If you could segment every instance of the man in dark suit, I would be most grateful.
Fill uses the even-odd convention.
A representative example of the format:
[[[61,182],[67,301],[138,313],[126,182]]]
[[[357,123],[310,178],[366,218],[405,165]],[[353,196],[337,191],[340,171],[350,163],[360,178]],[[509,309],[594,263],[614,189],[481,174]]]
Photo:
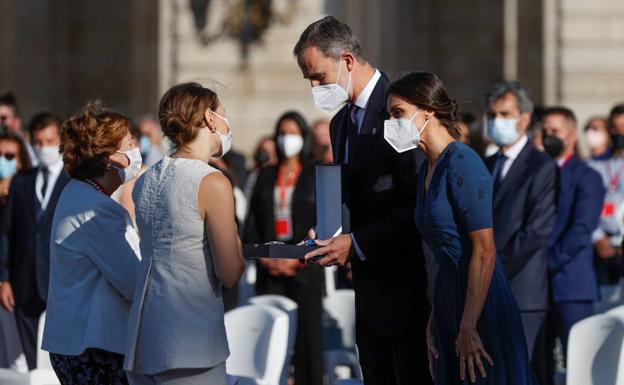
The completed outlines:
[[[40,163],[38,167],[15,176],[10,189],[7,207],[0,227],[3,247],[0,266],[0,306],[15,314],[23,350],[31,370],[36,367],[37,335],[39,318],[46,305],[49,276],[49,250],[51,225],[58,198],[69,178],[63,167],[63,162],[59,152],[61,119],[50,113],[41,113],[34,116],[29,127],[34,149]]]
[[[368,63],[364,56],[359,41],[348,26],[332,17],[326,17],[310,25],[301,35],[294,52],[305,79],[310,81],[316,106],[327,112],[340,108],[330,123],[331,139],[335,163],[347,164],[346,202],[350,212],[350,233],[317,242],[323,246],[305,257],[309,260],[321,256],[318,262],[321,266],[341,265],[351,262],[356,301],[356,338],[365,384],[428,384],[431,380],[428,371],[425,337],[428,308],[426,296],[426,278],[421,244],[413,220],[417,163],[415,150],[399,154],[384,141],[384,120],[388,119],[386,108],[386,90],[389,82],[387,77]]]
[[[486,102],[488,122],[488,136],[500,147],[500,151],[486,159],[486,164],[493,176],[494,184],[493,209],[494,233],[497,252],[520,310],[529,354],[533,357],[533,350],[538,333],[545,321],[549,304],[548,277],[548,238],[555,224],[557,177],[557,166],[554,160],[544,153],[537,150],[528,139],[527,134],[533,108],[533,104],[526,89],[517,82],[502,82],[494,85],[486,96]],[[510,134],[506,135],[501,132],[506,130],[504,119],[515,123],[509,126]]]
[[[600,175],[577,157],[574,150],[577,142],[577,124],[574,112],[564,107],[554,107],[546,110],[543,117],[544,143],[544,150],[556,160],[561,170],[560,181],[560,189],[555,227],[550,237],[549,268],[554,306],[552,322],[553,328],[550,340],[552,346],[556,337],[560,337],[565,351],[570,328],[577,322],[593,314],[593,306],[598,294],[597,281],[593,260],[592,232],[597,228],[602,208],[605,191]]]

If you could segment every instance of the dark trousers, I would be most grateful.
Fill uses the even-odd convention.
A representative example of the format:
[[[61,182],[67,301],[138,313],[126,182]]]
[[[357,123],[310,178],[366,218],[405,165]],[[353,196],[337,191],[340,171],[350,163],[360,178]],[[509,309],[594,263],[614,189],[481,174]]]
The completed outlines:
[[[377,334],[366,326],[364,322],[358,319],[357,332],[357,346],[365,385],[408,385],[417,384],[421,385],[433,384],[428,368],[425,333],[418,336],[396,337],[388,338]]]
[[[28,366],[30,370],[36,369],[36,361],[38,348],[37,343],[39,320],[41,315],[45,309],[45,304],[37,296],[26,303],[16,304],[14,311],[17,326],[23,351],[27,361]]]
[[[295,277],[279,277],[268,274],[267,270],[258,264],[258,276],[256,291],[258,295],[269,294],[276,294],[286,296],[298,304],[297,332],[294,350],[293,364],[295,369],[294,376],[296,385],[322,385],[323,379],[322,346],[323,341],[321,320],[322,314],[322,298],[324,278],[322,267],[314,266],[309,266],[299,271]]]
[[[570,330],[574,324],[584,319],[593,315],[594,305],[594,301],[571,301],[553,304],[548,316],[548,325],[546,329],[546,336],[547,340],[546,345],[547,378],[545,380],[547,384],[553,384],[554,380],[555,366],[555,361],[552,353],[554,349],[556,339],[559,338],[562,344],[564,361],[567,355],[567,345]]]
[[[547,312],[545,311],[521,311],[520,313],[524,331],[528,351],[530,359],[532,360],[534,356],[534,352],[537,338],[540,331],[543,325],[546,320]]]

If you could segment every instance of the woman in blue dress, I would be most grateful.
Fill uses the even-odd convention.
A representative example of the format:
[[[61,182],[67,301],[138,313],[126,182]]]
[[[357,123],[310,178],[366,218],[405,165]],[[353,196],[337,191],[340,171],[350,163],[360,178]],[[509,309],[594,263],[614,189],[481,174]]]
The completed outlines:
[[[387,103],[390,119],[385,122],[384,138],[396,150],[400,152],[419,147],[428,159],[420,168],[415,217],[417,227],[434,254],[439,267],[434,290],[433,308],[427,332],[430,368],[436,384],[462,384],[471,383],[505,385],[529,385],[535,383],[529,360],[521,321],[517,306],[501,266],[497,261],[492,228],[492,179],[481,159],[472,149],[454,139],[456,128],[457,103],[449,98],[441,81],[433,74],[421,72],[406,75],[389,86]]]

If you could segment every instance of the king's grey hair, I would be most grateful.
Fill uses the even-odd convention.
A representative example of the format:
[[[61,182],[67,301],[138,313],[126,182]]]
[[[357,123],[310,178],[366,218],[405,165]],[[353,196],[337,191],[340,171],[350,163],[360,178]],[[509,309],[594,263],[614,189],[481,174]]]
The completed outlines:
[[[516,96],[518,108],[521,113],[527,113],[531,114],[533,112],[534,104],[529,95],[528,90],[517,81],[505,81],[503,82],[495,83],[485,96],[485,104],[486,108],[493,102],[505,96],[506,94],[510,93]]]
[[[294,48],[293,53],[299,60],[305,49],[315,46],[326,56],[338,59],[346,52],[351,52],[359,62],[366,61],[359,40],[349,26],[331,16],[327,16],[309,25],[303,32]]]

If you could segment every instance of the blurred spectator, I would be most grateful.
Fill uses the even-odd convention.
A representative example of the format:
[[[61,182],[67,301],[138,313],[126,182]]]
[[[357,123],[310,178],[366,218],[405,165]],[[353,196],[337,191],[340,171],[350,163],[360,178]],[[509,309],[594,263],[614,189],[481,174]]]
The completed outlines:
[[[594,244],[596,269],[599,285],[613,285],[618,283],[620,279],[622,266],[621,247],[624,224],[624,181],[622,176],[624,172],[624,157],[612,157],[611,144],[611,138],[609,134],[607,118],[591,118],[586,126],[584,133],[586,141],[591,153],[591,158],[588,162],[589,166],[596,170],[601,176],[603,184],[607,191],[604,200],[599,225],[592,235],[592,240]]]
[[[10,187],[13,176],[21,171],[30,169],[31,165],[29,156],[23,142],[20,137],[5,130],[0,136],[0,218],[2,218],[7,204],[7,200]],[[0,306],[0,368],[12,368],[17,370],[28,369],[19,367],[22,363],[15,362],[22,352],[19,335],[14,316]],[[0,271],[7,268],[5,263],[9,261],[0,260]],[[1,253],[0,257],[6,257],[6,253]],[[3,243],[0,247],[4,247]],[[24,361],[23,365],[26,366]]]
[[[577,122],[574,113],[566,107],[556,107],[545,110],[543,122],[544,135],[543,140],[545,151],[556,160],[560,168],[560,189],[558,197],[557,218],[554,230],[550,238],[549,268],[553,301],[551,328],[549,335],[549,352],[553,351],[555,338],[560,338],[563,346],[565,358],[569,331],[575,323],[593,314],[593,306],[598,294],[596,276],[593,260],[592,232],[597,228],[602,208],[605,191],[599,174],[578,158],[574,151],[577,140]],[[554,365],[552,354],[548,354],[550,374],[554,375]]]
[[[556,211],[557,165],[551,158],[536,149],[529,140],[527,134],[530,123],[533,105],[526,88],[516,82],[504,82],[495,84],[486,96],[486,102],[489,132],[501,142],[505,142],[497,153],[484,161],[492,174],[494,186],[493,205],[494,233],[496,248],[520,311],[529,355],[532,359],[542,361],[543,357],[533,356],[533,349],[539,332],[545,322],[549,305],[548,288],[548,237],[554,226]],[[509,139],[502,141],[501,136],[505,136]]]
[[[244,239],[246,243],[263,243],[271,241],[278,241],[294,244],[305,238],[309,229],[315,226],[315,168],[308,163],[307,149],[306,145],[309,141],[309,130],[303,117],[297,112],[287,112],[278,120],[275,130],[275,140],[277,144],[279,161],[277,166],[269,166],[260,170],[252,196]],[[295,384],[300,385],[322,385],[321,340],[322,293],[324,272],[320,266],[308,266],[297,260],[260,260],[258,266],[256,292],[260,294],[277,294],[284,295],[294,300],[298,305],[298,320],[294,362],[295,370]]]
[[[227,168],[233,178],[232,180],[235,186],[242,190],[245,186],[247,175],[246,161],[245,157],[242,153],[232,150],[221,159],[227,164]]]
[[[459,131],[460,135],[458,140],[463,143],[470,146],[472,145],[471,134],[471,129],[470,125],[474,122],[474,115],[467,113],[462,113],[458,122],[457,127]]]
[[[609,125],[609,130],[611,135],[612,145],[612,151],[618,156],[622,154],[624,147],[624,104],[620,104],[615,106],[614,106],[610,112],[608,121]]]
[[[331,163],[333,160],[333,152],[332,154],[329,120],[325,119],[320,119],[315,122],[312,127],[312,137],[313,143],[312,142],[313,161],[324,164]]]
[[[22,122],[19,113],[17,102],[15,96],[9,92],[0,96],[0,129],[4,129],[13,134],[18,135],[22,135]]]
[[[254,187],[256,183],[259,172],[265,167],[270,166],[276,166],[278,159],[276,145],[273,137],[265,137],[260,139],[256,148],[253,154],[254,168],[249,174],[246,181],[244,192],[247,202],[250,202]]]
[[[592,117],[587,123],[584,129],[584,139],[590,151],[591,160],[605,160],[610,158],[612,154],[611,147],[611,141],[608,128],[608,123],[607,119],[600,117]]]
[[[4,132],[5,130],[21,138],[28,152],[32,166],[38,166],[38,160],[29,141],[29,133],[22,130],[22,122],[17,101],[14,95],[10,92],[9,92],[0,96],[0,133]]]
[[[162,159],[171,149],[171,143],[164,135],[157,120],[154,116],[148,114],[139,118],[138,123],[138,130],[141,137],[139,143],[144,165],[148,168]]]
[[[54,212],[59,196],[69,179],[68,175],[63,167],[63,162],[59,152],[60,140],[60,118],[50,113],[44,112],[35,115],[30,122],[29,131],[40,164],[37,168],[20,173],[13,178],[1,228],[2,241],[6,245],[2,251],[7,253],[2,259],[8,262],[4,266],[0,266],[0,304],[7,310],[15,314],[23,349],[30,369],[36,369],[37,337],[39,318],[46,306],[49,276],[50,231]]]

